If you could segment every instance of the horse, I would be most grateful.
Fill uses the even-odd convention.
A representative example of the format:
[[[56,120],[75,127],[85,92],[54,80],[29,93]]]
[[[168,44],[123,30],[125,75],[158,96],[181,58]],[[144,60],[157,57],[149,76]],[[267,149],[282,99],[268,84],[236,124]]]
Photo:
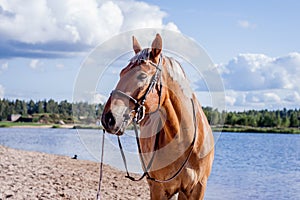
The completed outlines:
[[[186,75],[180,63],[173,58],[163,55],[162,48],[162,37],[157,33],[150,48],[142,49],[137,39],[133,36],[133,49],[135,54],[126,67],[121,70],[120,75],[120,79],[107,101],[102,113],[101,120],[104,130],[109,133],[121,136],[130,124],[139,125],[140,129],[140,135],[137,141],[139,149],[141,163],[146,176],[150,191],[150,196],[151,200],[165,199],[203,199],[206,188],[208,178],[211,172],[214,156],[214,139],[209,123],[195,94],[190,86]]]

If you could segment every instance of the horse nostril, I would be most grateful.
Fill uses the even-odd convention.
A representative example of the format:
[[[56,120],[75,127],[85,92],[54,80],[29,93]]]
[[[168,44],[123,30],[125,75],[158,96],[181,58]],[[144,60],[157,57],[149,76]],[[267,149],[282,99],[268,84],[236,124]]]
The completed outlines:
[[[105,123],[109,128],[113,128],[115,126],[116,122],[116,121],[112,113],[110,112],[106,114],[105,117]]]

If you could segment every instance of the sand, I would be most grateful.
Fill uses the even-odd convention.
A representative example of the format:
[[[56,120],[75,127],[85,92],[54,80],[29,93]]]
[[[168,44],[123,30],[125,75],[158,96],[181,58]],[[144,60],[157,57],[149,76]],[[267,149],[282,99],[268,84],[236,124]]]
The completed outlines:
[[[99,176],[99,163],[89,161],[75,160],[68,157],[35,152],[22,151],[0,146],[0,200],[9,199],[14,199],[18,200],[25,199],[49,199],[53,200],[60,199],[96,199]],[[149,199],[149,191],[148,186],[145,180],[138,182],[133,182],[125,178],[125,173],[117,170],[104,164],[103,179],[101,191],[101,197],[106,200],[115,199]]]

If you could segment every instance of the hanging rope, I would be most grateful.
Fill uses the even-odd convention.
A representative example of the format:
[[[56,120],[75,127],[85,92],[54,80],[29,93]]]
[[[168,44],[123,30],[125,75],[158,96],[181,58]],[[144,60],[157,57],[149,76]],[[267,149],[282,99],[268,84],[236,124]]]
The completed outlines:
[[[98,187],[97,196],[97,200],[101,200],[101,185],[102,181],[103,167],[104,150],[104,146],[105,134],[105,130],[103,129],[102,145],[101,150],[100,170],[100,175]]]

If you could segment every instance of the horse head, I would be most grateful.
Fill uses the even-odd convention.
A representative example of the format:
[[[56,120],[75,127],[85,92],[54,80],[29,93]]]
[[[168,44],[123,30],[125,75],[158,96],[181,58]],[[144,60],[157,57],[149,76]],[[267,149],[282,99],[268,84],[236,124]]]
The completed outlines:
[[[163,62],[161,53],[162,49],[162,38],[158,33],[152,43],[151,48],[142,49],[135,37],[133,35],[133,48],[135,55],[130,61],[128,65],[120,72],[120,79],[116,87],[112,92],[104,108],[101,120],[103,127],[107,132],[118,135],[122,135],[129,124],[133,122],[138,123],[143,120],[146,112],[152,112],[158,108],[162,98],[161,86],[162,77],[161,79],[162,62]]]

